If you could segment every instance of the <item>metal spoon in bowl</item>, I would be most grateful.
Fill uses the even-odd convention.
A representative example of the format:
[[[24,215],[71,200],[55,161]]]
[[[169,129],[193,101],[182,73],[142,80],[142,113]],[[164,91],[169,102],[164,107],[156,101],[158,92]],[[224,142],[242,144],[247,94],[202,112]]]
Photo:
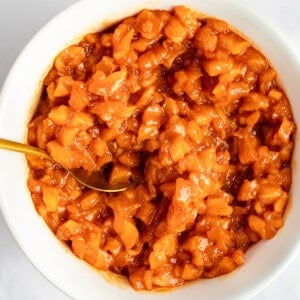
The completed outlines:
[[[82,168],[74,169],[67,169],[60,165],[61,167],[65,169],[73,176],[75,180],[82,184],[84,186],[98,191],[105,192],[111,192],[111,193],[124,191],[128,188],[130,184],[116,185],[110,185],[104,175],[104,173],[102,169],[89,173]],[[33,155],[53,161],[53,159],[48,155],[46,151],[43,150],[36,147],[16,142],[0,138],[0,149],[10,150],[27,154]]]

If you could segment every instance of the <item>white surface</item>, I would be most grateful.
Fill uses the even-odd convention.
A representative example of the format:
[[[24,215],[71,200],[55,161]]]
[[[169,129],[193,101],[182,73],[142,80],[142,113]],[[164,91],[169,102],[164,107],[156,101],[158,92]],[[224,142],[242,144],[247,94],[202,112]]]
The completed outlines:
[[[0,57],[1,61],[0,74],[0,85],[2,85],[4,79],[11,65],[20,51],[30,38],[43,24],[54,16],[59,11],[65,7],[75,2],[74,0],[25,0],[21,1],[15,0],[0,0]],[[15,242],[5,224],[2,217],[0,215],[0,299],[59,299],[68,299],[39,274],[31,264],[24,256]],[[300,14],[300,3],[296,0],[276,1],[278,0],[240,0],[240,2],[245,2],[254,7],[257,11],[266,15],[280,29],[289,37],[297,48],[300,49],[300,20],[298,19]],[[300,299],[300,286],[297,279],[300,274],[300,256],[298,256],[281,276],[262,292],[253,299],[262,299]]]

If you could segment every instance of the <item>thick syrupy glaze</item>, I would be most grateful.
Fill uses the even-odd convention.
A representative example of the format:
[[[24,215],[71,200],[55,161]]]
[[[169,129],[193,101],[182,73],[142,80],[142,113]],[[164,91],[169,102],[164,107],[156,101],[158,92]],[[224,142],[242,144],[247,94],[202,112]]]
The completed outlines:
[[[144,10],[134,17],[130,17],[104,32],[86,35],[79,44],[68,47],[57,56],[53,66],[44,81],[44,92],[35,115],[29,125],[28,138],[30,143],[48,151],[55,161],[67,168],[81,167],[89,171],[106,167],[111,184],[133,181],[140,183],[119,194],[107,194],[85,189],[56,164],[33,157],[28,157],[30,169],[28,184],[36,209],[59,239],[65,241],[77,256],[99,269],[112,271],[126,276],[135,290],[180,286],[185,282],[203,277],[210,278],[229,272],[244,263],[244,254],[248,247],[262,239],[271,239],[284,224],[283,216],[287,202],[291,179],[290,161],[293,149],[293,137],[296,129],[287,97],[276,81],[276,72],[261,53],[242,37],[233,32],[226,22],[210,18],[199,18],[196,13],[180,5],[171,11],[156,11]]]

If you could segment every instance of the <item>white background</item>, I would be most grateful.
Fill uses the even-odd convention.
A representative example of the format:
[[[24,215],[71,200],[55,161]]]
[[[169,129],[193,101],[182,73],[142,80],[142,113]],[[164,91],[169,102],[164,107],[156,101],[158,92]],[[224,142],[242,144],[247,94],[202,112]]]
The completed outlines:
[[[0,87],[2,86],[6,76],[15,59],[22,49],[30,39],[37,31],[43,25],[60,11],[75,2],[75,0],[0,0]],[[70,299],[53,286],[43,277],[39,273],[31,264],[21,251],[19,247],[13,238],[0,212],[0,299],[5,300],[44,300],[66,300]],[[263,15],[271,21],[276,26],[285,33],[299,51],[300,56],[300,0],[239,0],[254,8],[258,13]],[[252,300],[272,299],[276,300],[283,299],[300,299],[300,284],[298,280],[300,277],[300,254],[277,279]],[[105,0],[99,0],[105,5]]]

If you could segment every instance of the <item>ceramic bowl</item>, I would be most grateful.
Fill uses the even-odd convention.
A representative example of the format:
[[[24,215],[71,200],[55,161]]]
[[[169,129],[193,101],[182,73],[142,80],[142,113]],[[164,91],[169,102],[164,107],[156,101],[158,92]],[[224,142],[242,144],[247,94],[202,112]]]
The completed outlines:
[[[2,212],[15,238],[24,252],[40,272],[52,283],[72,298],[81,299],[164,299],[196,299],[200,297],[204,299],[244,299],[252,296],[278,275],[297,253],[300,245],[300,202],[295,197],[300,194],[300,188],[296,183],[300,182],[300,170],[295,162],[300,161],[299,137],[297,135],[293,161],[293,183],[290,195],[290,206],[287,211],[285,225],[271,241],[261,241],[247,252],[245,265],[228,275],[208,280],[200,280],[171,291],[160,293],[137,293],[127,285],[110,280],[105,276],[74,256],[68,249],[59,242],[36,211],[26,185],[28,170],[24,155],[4,151],[0,151],[0,198]],[[0,137],[26,142],[27,124],[31,117],[40,93],[42,81],[53,62],[54,57],[64,48],[80,39],[84,34],[101,30],[113,23],[136,13],[144,8],[157,9],[169,9],[176,5],[182,4],[211,16],[225,20],[256,44],[259,49],[264,53],[278,72],[280,81],[286,91],[291,103],[296,123],[300,125],[300,83],[300,64],[295,53],[283,36],[247,7],[242,6],[238,1],[224,0],[137,0],[116,1],[83,0],[77,3],[61,13],[40,30],[24,50],[13,67],[2,90],[0,105]]]

